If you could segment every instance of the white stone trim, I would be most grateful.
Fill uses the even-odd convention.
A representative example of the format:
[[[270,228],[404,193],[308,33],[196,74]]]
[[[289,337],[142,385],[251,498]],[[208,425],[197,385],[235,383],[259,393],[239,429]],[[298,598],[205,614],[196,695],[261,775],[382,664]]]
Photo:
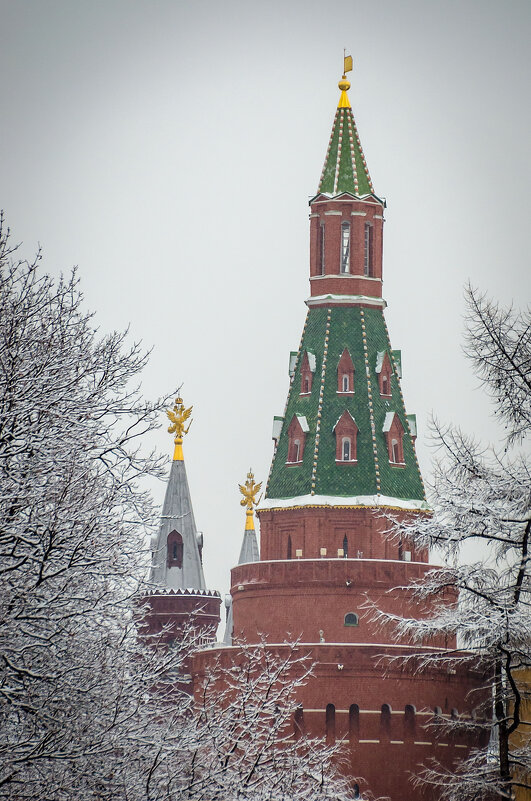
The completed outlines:
[[[342,211],[330,210],[324,212],[324,216],[342,216],[343,212]]]
[[[308,307],[326,305],[332,303],[340,305],[350,305],[360,303],[381,308],[386,308],[387,304],[384,299],[361,295],[346,295],[326,294],[328,295],[313,296],[304,301]],[[332,276],[325,276],[329,278]],[[362,276],[355,276],[359,278]]]
[[[257,511],[276,509],[285,509],[320,506],[325,507],[368,507],[373,508],[388,507],[414,511],[428,511],[429,507],[426,501],[417,499],[403,499],[377,494],[379,495],[350,496],[346,497],[339,496],[311,495],[307,495],[281,499],[271,498],[263,499]]]
[[[362,274],[356,273],[330,273],[326,274],[322,274],[310,277],[310,281],[334,278],[353,279],[362,279],[368,281],[378,282],[382,283],[382,279],[378,277],[370,276],[366,276]]]
[[[362,216],[366,217],[367,216],[367,212],[356,211],[352,211],[351,214],[351,216]]]

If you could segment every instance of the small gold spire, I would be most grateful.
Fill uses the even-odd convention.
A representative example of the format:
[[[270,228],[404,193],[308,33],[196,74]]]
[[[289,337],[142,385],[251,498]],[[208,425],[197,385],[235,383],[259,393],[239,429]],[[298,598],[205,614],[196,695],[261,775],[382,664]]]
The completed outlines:
[[[250,467],[247,477],[247,480],[244,485],[239,485],[239,489],[243,497],[240,501],[240,506],[246,506],[246,519],[245,530],[254,530],[254,524],[253,511],[260,501],[261,497],[257,500],[256,499],[257,494],[259,493],[263,482],[256,484],[254,482],[254,475]]]
[[[182,448],[183,436],[188,433],[192,420],[188,423],[188,428],[185,428],[185,423],[191,415],[193,407],[185,408],[181,398],[177,397],[174,405],[173,410],[167,410],[167,415],[171,423],[168,429],[168,433],[175,433],[174,441],[175,445],[173,461],[184,461],[183,452]]]

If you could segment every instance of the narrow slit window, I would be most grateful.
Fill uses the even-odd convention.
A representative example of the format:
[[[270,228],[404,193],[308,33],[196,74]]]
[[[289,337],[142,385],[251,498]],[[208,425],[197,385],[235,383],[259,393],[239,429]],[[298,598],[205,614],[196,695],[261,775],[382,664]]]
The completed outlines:
[[[350,272],[350,224],[347,222],[343,222],[341,226],[341,273],[345,274]]]
[[[344,374],[342,377],[342,391],[345,392],[349,392],[350,388],[349,385],[349,378],[348,374]]]
[[[343,539],[343,550],[344,558],[348,558],[348,539],[346,533]]]
[[[300,441],[295,439],[294,444],[294,461],[297,462],[299,461],[300,451]]]
[[[372,262],[372,226],[369,224],[365,224],[364,235],[364,275],[368,277],[372,276],[373,271]]]
[[[323,275],[325,274],[325,224],[321,222],[319,232],[319,264],[320,274]]]
[[[287,548],[287,558],[288,560],[292,559],[292,542],[291,537],[292,536],[288,535]]]

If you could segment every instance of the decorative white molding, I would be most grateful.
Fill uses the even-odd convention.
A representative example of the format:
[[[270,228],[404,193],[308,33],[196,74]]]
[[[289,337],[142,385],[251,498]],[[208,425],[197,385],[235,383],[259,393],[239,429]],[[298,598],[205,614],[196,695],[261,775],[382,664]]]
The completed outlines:
[[[327,210],[329,211],[325,211],[324,214],[326,216],[342,216],[343,212],[338,210],[339,211],[333,210]]]
[[[308,307],[332,304],[344,305],[361,304],[382,308],[386,308],[387,304],[384,299],[361,295],[344,295],[328,294],[308,298],[305,302]]]
[[[351,214],[351,216],[367,216],[367,214],[366,212],[356,211],[352,211]],[[376,218],[376,215],[375,216]]]
[[[306,495],[289,498],[265,498],[260,504],[258,511],[277,509],[291,509],[305,507],[365,507],[374,508],[387,507],[415,511],[429,511],[429,507],[426,501],[418,499],[410,500],[381,495],[351,496],[347,497],[318,495]]]

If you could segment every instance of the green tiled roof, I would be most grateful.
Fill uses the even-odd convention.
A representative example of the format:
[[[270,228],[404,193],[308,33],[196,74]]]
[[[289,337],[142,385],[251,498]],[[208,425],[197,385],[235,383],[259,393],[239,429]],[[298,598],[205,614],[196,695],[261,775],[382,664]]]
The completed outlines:
[[[369,194],[373,194],[373,187],[363,153],[351,107],[337,109],[333,125],[329,144],[317,193],[325,193],[336,195],[345,192],[360,196]]]
[[[425,500],[425,495],[406,415],[398,376],[394,365],[391,380],[391,397],[380,397],[376,365],[378,352],[387,351],[393,366],[394,362],[382,309],[343,306],[334,308],[313,307],[309,311],[289,393],[284,420],[274,457],[265,498],[280,499],[307,495],[343,497],[366,496],[378,494],[406,500]],[[358,425],[357,448],[357,464],[336,464],[336,442],[333,428],[346,408]],[[385,437],[382,430],[386,412],[396,412],[404,428],[403,446],[405,466],[390,465]],[[288,445],[288,427],[295,414],[306,416],[308,426],[302,464],[287,465]],[[345,348],[349,350],[354,366],[354,395],[338,394],[337,371],[338,363]],[[307,349],[316,354],[316,368],[310,395],[300,395],[302,358]]]

